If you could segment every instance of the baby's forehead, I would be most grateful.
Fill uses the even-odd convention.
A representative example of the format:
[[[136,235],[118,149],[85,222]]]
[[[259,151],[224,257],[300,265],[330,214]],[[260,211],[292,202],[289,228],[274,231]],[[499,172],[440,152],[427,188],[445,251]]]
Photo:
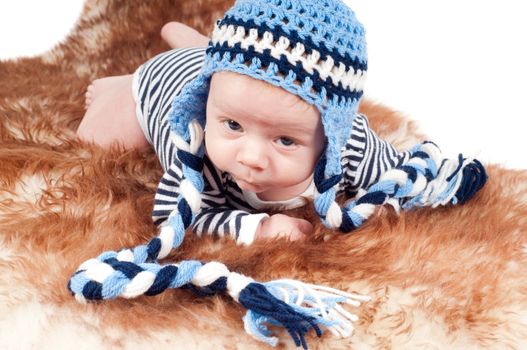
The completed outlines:
[[[240,104],[253,104],[259,102],[264,102],[259,107],[266,110],[280,108],[286,108],[300,113],[304,113],[310,110],[318,112],[317,108],[300,97],[280,87],[272,85],[271,83],[249,76],[242,74],[230,72],[217,72],[212,76],[211,91],[208,93],[222,100],[233,100]]]
[[[216,118],[233,120],[240,124],[244,129],[254,127],[265,130],[271,134],[280,133],[294,137],[309,137],[321,131],[322,125],[319,111],[316,106],[310,104],[299,97],[283,89],[257,79],[238,74],[221,72],[215,75],[212,79],[207,111],[207,118],[212,117]]]

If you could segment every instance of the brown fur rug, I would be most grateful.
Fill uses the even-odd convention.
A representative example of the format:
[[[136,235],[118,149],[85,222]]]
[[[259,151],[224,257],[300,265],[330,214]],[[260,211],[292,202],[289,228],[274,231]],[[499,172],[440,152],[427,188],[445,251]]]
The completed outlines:
[[[66,41],[40,57],[0,62],[0,349],[117,349],[268,349],[244,333],[241,306],[224,296],[200,298],[185,290],[172,290],[157,296],[82,305],[73,300],[65,285],[80,263],[103,252],[144,243],[156,233],[150,218],[156,184],[162,173],[154,152],[124,151],[117,148],[107,151],[75,140],[75,130],[83,115],[84,91],[93,78],[128,73],[148,58],[167,48],[158,36],[162,24],[172,19],[188,23],[208,34],[212,23],[231,2],[224,0],[88,0],[78,24]],[[188,236],[185,242],[167,261],[191,258],[222,261],[231,269],[264,281],[280,278],[294,278],[370,295],[373,300],[352,311],[361,316],[352,337],[338,340],[327,331],[320,340],[311,333],[308,339],[311,349],[389,349],[425,348],[430,349],[527,348],[527,172],[509,170],[487,164],[490,180],[476,198],[463,206],[423,209],[397,215],[385,208],[352,235],[333,234],[317,226],[316,234],[303,244],[273,241],[240,248],[228,240],[216,241]],[[422,139],[413,123],[387,108],[366,102],[362,108],[379,134],[403,150]],[[290,338],[282,331],[280,348],[293,348]],[[311,207],[295,213],[303,217],[315,218]]]

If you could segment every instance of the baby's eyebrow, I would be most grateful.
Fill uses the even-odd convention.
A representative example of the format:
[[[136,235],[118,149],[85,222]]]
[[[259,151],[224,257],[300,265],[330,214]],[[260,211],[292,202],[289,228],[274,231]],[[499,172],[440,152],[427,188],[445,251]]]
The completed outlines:
[[[294,136],[300,136],[309,135],[315,132],[315,128],[311,128],[305,125],[299,124],[287,124],[283,125],[279,124],[278,125],[274,124],[276,125],[270,125],[269,127],[273,129],[273,131],[279,134],[281,133],[282,134]]]
[[[277,120],[270,121],[265,118],[259,117],[252,117],[245,115],[239,115],[239,122],[243,123],[248,121],[250,119],[255,118],[252,120],[260,124],[264,128],[269,129],[272,133],[277,134],[285,134],[293,136],[300,136],[307,135],[311,134],[315,132],[317,126],[311,126],[301,122],[296,122],[288,120],[286,116],[283,120],[275,121]]]

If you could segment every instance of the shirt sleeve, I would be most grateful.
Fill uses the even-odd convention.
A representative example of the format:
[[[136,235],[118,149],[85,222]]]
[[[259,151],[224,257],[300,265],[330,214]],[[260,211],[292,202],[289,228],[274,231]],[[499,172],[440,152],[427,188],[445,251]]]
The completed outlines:
[[[374,131],[369,128],[369,124],[367,119],[363,114],[358,114],[354,120],[354,124],[352,129],[352,133],[342,153],[343,176],[347,185],[346,192],[355,194],[360,189],[367,189],[373,184],[377,182],[382,174],[388,170],[400,165],[410,157],[410,152],[400,152],[394,148],[391,144],[386,141],[381,139]]]
[[[260,222],[270,216],[265,213],[252,214],[248,211],[236,209],[228,205],[225,197],[220,175],[206,157],[203,171],[205,186],[202,196],[202,208],[195,218],[192,228],[193,232],[200,236],[205,234],[219,237],[230,236],[239,244],[250,244],[254,241],[256,230]],[[172,211],[177,208],[177,198],[182,177],[182,171],[181,162],[176,158],[162,178],[156,192],[152,217],[155,224],[160,225],[164,223]]]

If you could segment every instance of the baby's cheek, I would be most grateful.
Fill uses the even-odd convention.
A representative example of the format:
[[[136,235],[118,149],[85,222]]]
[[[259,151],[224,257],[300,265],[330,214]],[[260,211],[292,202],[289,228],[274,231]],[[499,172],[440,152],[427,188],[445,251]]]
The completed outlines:
[[[311,159],[306,155],[300,157],[289,162],[289,164],[283,166],[282,169],[288,169],[284,172],[286,177],[293,181],[302,181],[313,173],[314,167]],[[291,171],[292,168],[295,171]]]
[[[210,160],[216,165],[216,151],[217,147],[216,142],[215,142],[213,137],[210,136],[211,132],[207,132],[206,131],[204,140],[206,152]]]
[[[229,154],[227,145],[218,138],[206,133],[205,138],[205,145],[208,157],[215,167],[223,171],[227,171],[228,165],[231,158],[232,160],[232,155]]]

